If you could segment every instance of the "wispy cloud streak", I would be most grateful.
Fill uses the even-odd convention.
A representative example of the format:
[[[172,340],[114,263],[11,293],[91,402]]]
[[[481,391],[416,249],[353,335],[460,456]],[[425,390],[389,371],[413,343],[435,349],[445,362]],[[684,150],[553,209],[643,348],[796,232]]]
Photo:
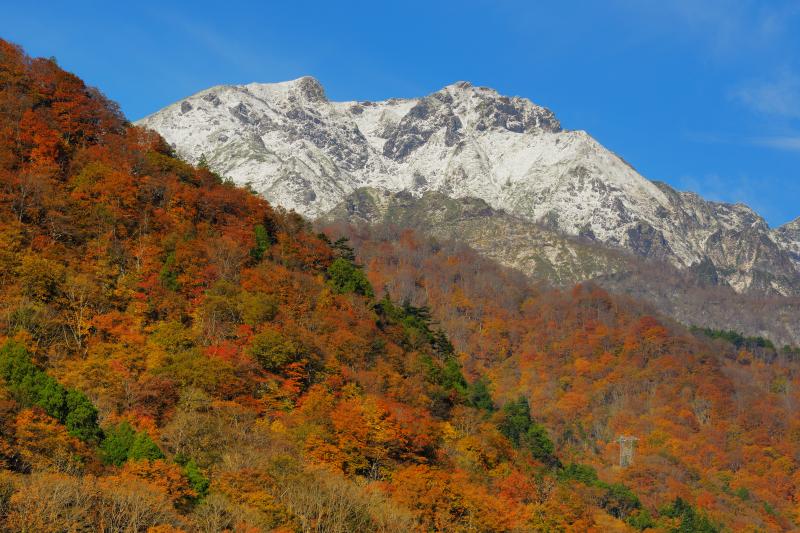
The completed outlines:
[[[752,144],[788,151],[800,152],[800,136],[784,136],[782,137],[765,137],[752,139]]]
[[[785,70],[773,79],[750,82],[736,89],[733,93],[734,98],[755,111],[767,114],[793,118],[800,118],[800,76],[787,70]]]

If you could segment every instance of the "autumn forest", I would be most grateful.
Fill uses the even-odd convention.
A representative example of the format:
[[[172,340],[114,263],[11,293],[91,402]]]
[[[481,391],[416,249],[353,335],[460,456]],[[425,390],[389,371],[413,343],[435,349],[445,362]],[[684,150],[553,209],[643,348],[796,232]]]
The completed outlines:
[[[106,531],[146,532],[555,531],[782,531],[800,528],[800,352],[713,331],[691,330],[630,299],[610,294],[590,283],[559,291],[492,262],[459,243],[436,241],[402,228],[332,224],[320,228],[208,170],[180,160],[159,134],[131,125],[112,102],[49,59],[31,58],[13,44],[0,40],[0,531],[29,532]],[[623,458],[621,437],[630,437],[629,456]]]

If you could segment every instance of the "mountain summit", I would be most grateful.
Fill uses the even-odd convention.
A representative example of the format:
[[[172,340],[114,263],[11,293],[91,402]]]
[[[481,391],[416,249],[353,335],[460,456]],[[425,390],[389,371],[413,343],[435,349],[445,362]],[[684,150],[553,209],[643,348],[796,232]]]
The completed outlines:
[[[137,123],[157,131],[185,158],[196,163],[204,157],[212,169],[242,184],[248,184],[272,202],[315,219],[329,212],[357,189],[365,187],[420,196],[427,192],[440,192],[452,198],[478,198],[494,208],[568,234],[583,237],[684,269],[701,265],[712,270],[713,277],[739,291],[787,295],[800,295],[800,265],[796,235],[791,225],[774,231],[749,207],[707,201],[695,194],[677,191],[663,183],[650,181],[584,131],[563,129],[553,112],[524,98],[503,96],[491,89],[460,81],[419,99],[393,99],[377,102],[330,102],[317,79],[305,77],[288,82],[214,87],[177,102]]]

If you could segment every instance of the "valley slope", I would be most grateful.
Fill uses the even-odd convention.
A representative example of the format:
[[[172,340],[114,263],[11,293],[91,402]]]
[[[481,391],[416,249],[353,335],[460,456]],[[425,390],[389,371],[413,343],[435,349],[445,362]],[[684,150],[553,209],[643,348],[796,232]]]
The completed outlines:
[[[575,237],[491,207],[484,201],[473,198],[452,199],[440,192],[429,192],[416,196],[406,191],[396,193],[363,187],[353,192],[341,203],[318,221],[323,226],[343,221],[357,226],[368,225],[376,229],[378,235],[390,235],[398,229],[409,228],[444,241],[455,241],[467,244],[485,256],[539,279],[543,279],[559,287],[569,287],[581,281],[591,280],[616,293],[625,294],[645,302],[683,324],[738,331],[749,335],[769,338],[778,345],[800,345],[800,297],[759,293],[755,291],[740,293],[719,282],[718,273],[709,259],[682,270],[662,261],[635,255],[621,247],[604,245],[585,237]]]

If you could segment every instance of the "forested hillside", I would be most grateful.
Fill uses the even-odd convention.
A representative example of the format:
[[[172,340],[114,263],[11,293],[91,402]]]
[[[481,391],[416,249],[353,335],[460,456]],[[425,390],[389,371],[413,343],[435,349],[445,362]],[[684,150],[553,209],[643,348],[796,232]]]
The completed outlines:
[[[383,238],[354,234],[349,245],[345,226],[317,235],[300,216],[282,211],[209,171],[178,160],[160,136],[128,124],[114,104],[48,59],[29,59],[19,48],[0,40],[0,529],[15,531],[638,531],[786,530],[795,526],[800,430],[796,416],[796,365],[785,357],[767,361],[720,340],[713,344],[652,316],[633,303],[585,286],[563,293],[535,286],[464,249],[430,243],[410,233]],[[639,437],[632,466],[618,468],[618,435]]]
[[[529,401],[534,417],[548,428],[561,462],[575,461],[594,466],[602,479],[629,485],[649,510],[679,498],[704,510],[718,524],[736,530],[784,530],[796,527],[798,497],[800,428],[796,415],[799,350],[787,347],[777,349],[764,339],[745,338],[732,332],[705,330],[688,331],[679,325],[653,315],[649,308],[632,300],[613,296],[588,283],[564,292],[533,284],[521,273],[500,267],[459,243],[433,241],[411,231],[384,226],[370,229],[333,225],[326,231],[349,235],[376,291],[417,306],[430,306],[432,315],[450,336],[469,379],[488,378],[496,403],[505,404],[523,394]],[[620,470],[618,436],[623,435],[637,436],[634,465]]]
[[[680,269],[661,261],[639,257],[618,247],[602,245],[587,237],[571,237],[551,228],[490,207],[485,201],[475,198],[452,199],[440,192],[428,192],[418,197],[407,191],[392,194],[378,189],[361,188],[355,191],[318,223],[344,221],[354,225],[364,224],[409,229],[438,240],[454,240],[468,245],[486,257],[518,270],[537,280],[542,280],[561,288],[568,288],[577,283],[590,281],[612,292],[627,295],[641,302],[647,302],[659,312],[684,324],[741,331],[753,336],[764,336],[780,346],[800,344],[800,296],[783,296],[756,291],[739,293],[722,282],[715,267],[709,262],[700,262],[687,269]]]

